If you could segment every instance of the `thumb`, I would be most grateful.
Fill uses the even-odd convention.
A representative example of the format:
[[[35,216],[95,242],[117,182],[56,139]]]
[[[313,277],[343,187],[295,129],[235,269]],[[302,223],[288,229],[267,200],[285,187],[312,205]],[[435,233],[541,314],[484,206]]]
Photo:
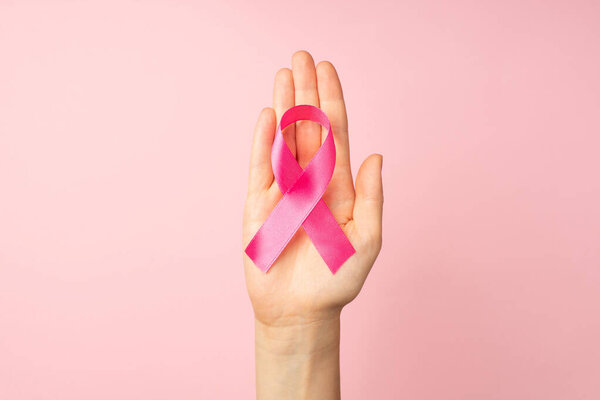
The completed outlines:
[[[382,222],[383,197],[382,170],[383,157],[379,154],[371,154],[362,164],[357,175],[355,187],[356,196],[354,206],[353,217],[360,236],[366,240],[373,241],[380,246],[381,242]]]

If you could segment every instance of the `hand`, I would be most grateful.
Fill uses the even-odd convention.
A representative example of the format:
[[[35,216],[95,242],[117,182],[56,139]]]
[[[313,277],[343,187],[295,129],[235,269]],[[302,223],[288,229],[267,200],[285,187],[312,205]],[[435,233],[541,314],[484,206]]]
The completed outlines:
[[[381,174],[382,160],[381,155],[372,155],[364,161],[358,173],[355,189],[350,166],[347,116],[340,82],[332,63],[320,62],[316,68],[310,54],[301,50],[293,55],[292,70],[283,67],[275,76],[273,108],[266,108],[261,112],[255,129],[250,166],[249,189],[244,213],[243,242],[245,247],[283,195],[273,177],[270,155],[278,121],[286,110],[295,105],[308,104],[320,107],[330,119],[335,141],[337,155],[334,173],[323,199],[357,252],[345,262],[336,274],[332,274],[303,229],[299,230],[267,273],[262,273],[244,253],[244,263],[247,286],[257,320],[266,325],[287,325],[304,324],[337,317],[343,306],[357,296],[381,248],[382,234],[382,211],[383,199]],[[316,122],[300,121],[286,129],[284,136],[289,148],[296,157],[301,167],[305,167],[318,149],[327,133]]]
[[[333,177],[323,198],[333,215],[357,251],[333,275],[302,228],[300,228],[267,273],[263,273],[244,253],[244,266],[247,285],[255,316],[257,399],[305,398],[340,399],[339,352],[340,328],[340,314],[343,307],[357,296],[381,248],[383,195],[381,174],[382,160],[381,155],[371,155],[362,164],[354,187],[350,166],[347,118],[340,81],[332,64],[322,61],[316,68],[309,53],[302,51],[293,54],[291,70],[285,68],[276,73],[274,91],[274,107],[261,111],[255,130],[251,157],[248,195],[245,206],[243,229],[244,249],[283,195],[273,177],[270,155],[278,121],[286,110],[295,105],[308,104],[319,107],[327,114],[332,126],[337,155]],[[302,168],[306,167],[328,133],[317,124],[310,121],[300,121],[286,129],[283,137]]]

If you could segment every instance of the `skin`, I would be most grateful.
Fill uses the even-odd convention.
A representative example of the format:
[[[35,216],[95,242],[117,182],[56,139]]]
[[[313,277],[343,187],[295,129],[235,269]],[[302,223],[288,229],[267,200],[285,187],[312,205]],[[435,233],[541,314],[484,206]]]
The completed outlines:
[[[273,177],[270,155],[278,121],[286,110],[294,105],[308,104],[320,107],[327,115],[332,125],[337,155],[334,173],[323,199],[356,250],[335,275],[331,273],[303,229],[299,230],[267,273],[260,271],[244,253],[244,267],[247,286],[255,316],[256,363],[257,399],[340,399],[339,364],[340,316],[342,308],[358,295],[381,248],[383,195],[381,171],[382,167],[382,156],[377,154],[370,155],[361,165],[354,185],[350,165],[347,115],[341,85],[336,71],[331,63],[324,61],[315,66],[312,56],[307,51],[299,51],[292,56],[292,69],[282,68],[275,74],[273,108],[266,108],[261,111],[255,128],[250,165],[248,196],[245,204],[243,228],[244,249],[283,195]],[[284,136],[288,146],[303,169],[319,148],[327,133],[316,122],[300,121],[286,129]]]

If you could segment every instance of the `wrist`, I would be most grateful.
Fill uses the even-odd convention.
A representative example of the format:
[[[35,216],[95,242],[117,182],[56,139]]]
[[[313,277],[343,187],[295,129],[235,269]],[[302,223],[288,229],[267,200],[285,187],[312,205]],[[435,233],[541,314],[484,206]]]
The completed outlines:
[[[340,311],[334,311],[326,315],[312,318],[295,318],[268,324],[262,322],[258,319],[255,319],[255,340],[256,348],[273,354],[284,355],[304,355],[316,353],[329,350],[339,347],[340,333]]]
[[[338,312],[323,319],[305,319],[295,321],[291,324],[266,325],[256,318],[255,325],[257,396],[259,400],[288,398],[295,399],[308,399],[312,398],[327,399],[340,399],[339,370],[340,316]]]

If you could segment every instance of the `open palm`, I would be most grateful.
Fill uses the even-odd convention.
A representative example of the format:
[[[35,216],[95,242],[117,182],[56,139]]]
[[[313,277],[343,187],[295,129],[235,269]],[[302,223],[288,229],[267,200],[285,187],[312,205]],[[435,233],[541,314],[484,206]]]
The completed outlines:
[[[273,108],[266,108],[261,112],[255,129],[250,166],[249,187],[244,213],[243,242],[245,248],[283,195],[273,177],[270,155],[278,121],[284,112],[295,105],[308,104],[320,107],[327,115],[331,122],[337,153],[334,174],[323,199],[357,252],[345,262],[336,274],[332,274],[304,230],[300,228],[268,272],[264,273],[255,266],[250,258],[244,254],[244,267],[248,290],[254,309],[256,319],[267,325],[305,323],[326,318],[338,312],[358,294],[381,248],[381,227],[383,199],[381,173],[382,159],[381,155],[371,155],[362,164],[354,187],[350,165],[347,117],[340,82],[332,63],[322,62],[315,67],[311,54],[300,50],[292,58],[292,69],[283,68],[275,76]],[[316,122],[300,121],[286,129],[284,136],[287,144],[303,169],[321,145],[327,133]]]

